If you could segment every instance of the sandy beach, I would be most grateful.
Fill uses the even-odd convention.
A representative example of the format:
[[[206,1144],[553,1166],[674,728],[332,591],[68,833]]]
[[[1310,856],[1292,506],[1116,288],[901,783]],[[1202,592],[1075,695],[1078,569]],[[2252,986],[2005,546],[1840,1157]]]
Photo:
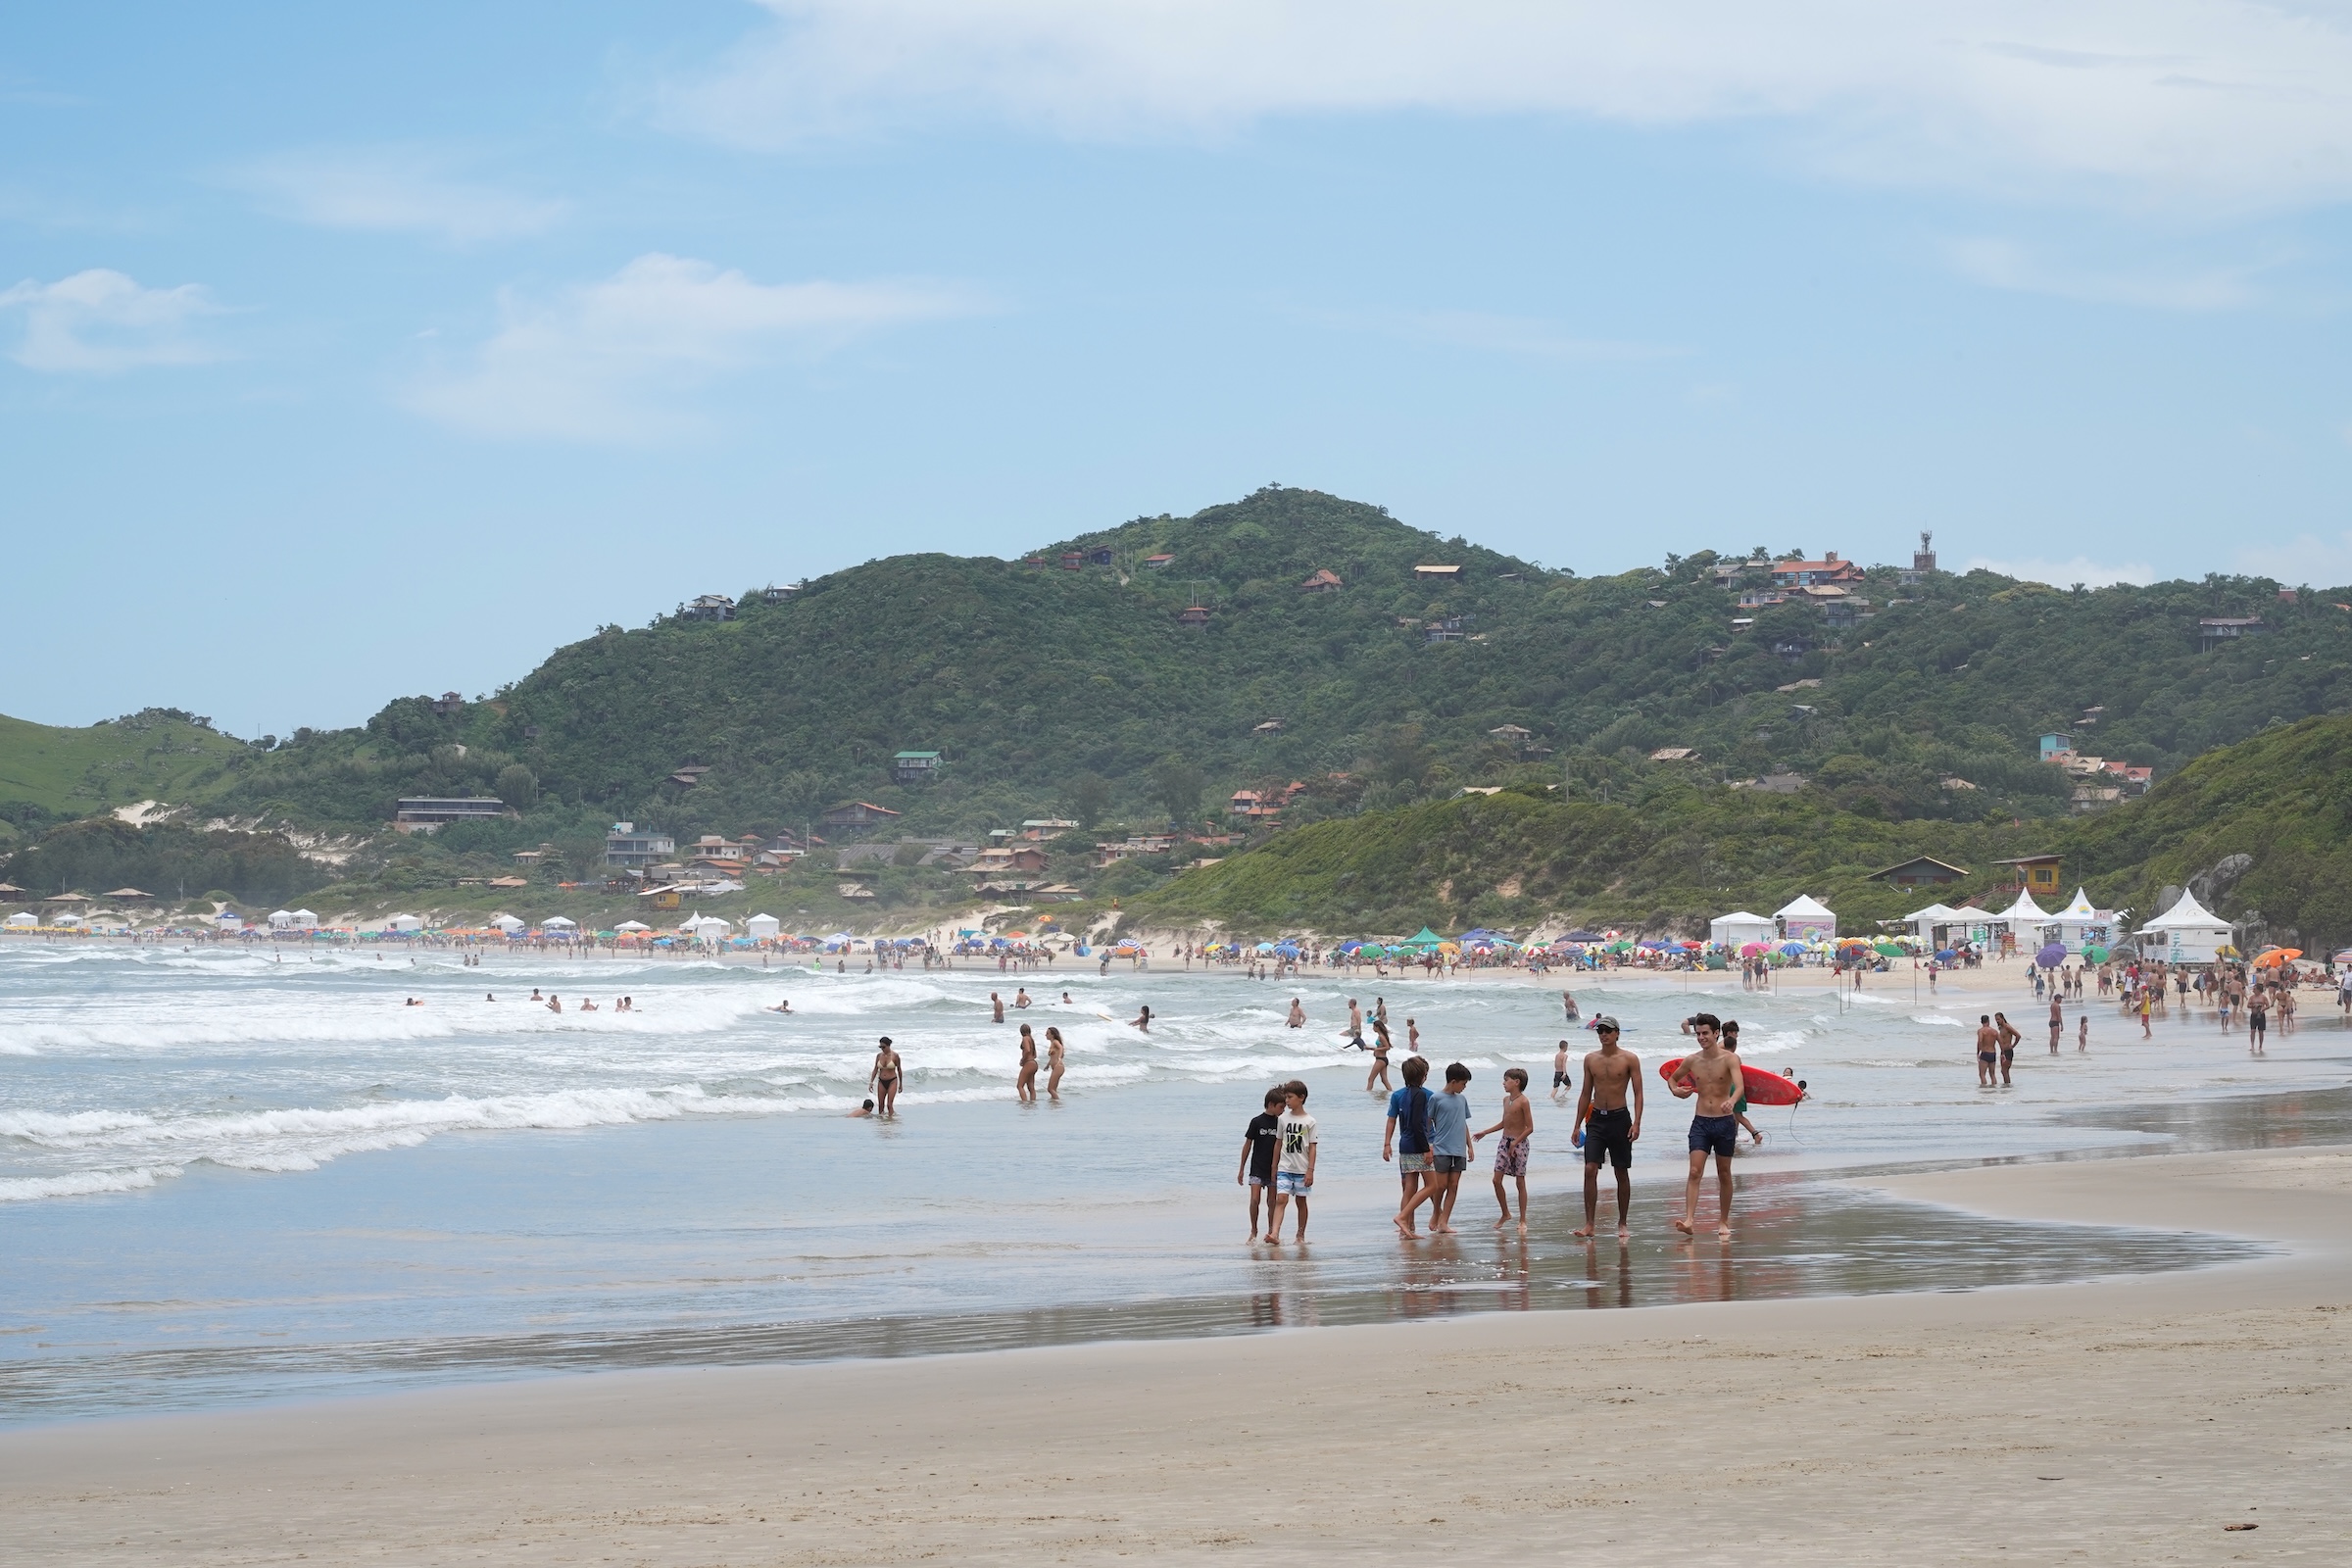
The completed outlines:
[[[0,1521],[16,1561],[776,1564],[1242,1559],[1396,1561],[1448,1551],[1486,1562],[1589,1553],[1613,1563],[2340,1561],[2352,1555],[2348,1323],[2352,1301],[2352,1149],[2018,1164],[1877,1183],[1910,1198],[2018,1218],[2188,1229],[2267,1240],[2278,1250],[2257,1261],[2151,1279],[1959,1294],[1474,1317],[1202,1342],[1110,1345],[811,1367],[604,1375],[222,1412],[60,1425],[0,1435]]]

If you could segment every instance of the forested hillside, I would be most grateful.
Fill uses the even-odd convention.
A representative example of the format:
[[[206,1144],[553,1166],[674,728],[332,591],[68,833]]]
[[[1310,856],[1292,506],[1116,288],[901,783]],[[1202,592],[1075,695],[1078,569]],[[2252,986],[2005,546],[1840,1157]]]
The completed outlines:
[[[0,715],[0,846],[58,821],[147,799],[186,801],[208,798],[227,787],[230,770],[255,755],[255,749],[176,710],[150,710],[81,728],[53,727]]]
[[[1541,789],[1464,798],[1286,832],[1226,860],[1182,871],[1127,907],[1132,921],[1179,927],[1208,919],[1253,934],[1311,927],[1328,933],[1392,933],[1487,925],[1524,929],[1548,915],[1701,936],[1707,917],[1740,907],[1767,914],[1801,892],[1826,900],[1851,933],[1936,900],[1987,899],[2005,907],[2012,879],[1995,861],[2024,854],[2061,855],[2065,897],[2085,884],[2100,906],[2126,908],[2145,920],[2189,887],[2216,912],[2248,925],[2250,936],[2325,953],[2352,940],[2352,718],[2337,716],[2287,724],[2197,759],[2140,802],[2095,816],[2028,823],[1894,822],[1838,810],[1810,791],[1788,798],[1704,787],[1662,767],[1622,780],[1616,801]],[[1929,890],[1899,890],[1869,875],[1918,854],[1935,857],[1971,872],[1960,884]]]
[[[1742,612],[1708,551],[1614,577],[1584,578],[1409,528],[1376,509],[1306,491],[1272,489],[1185,518],[1152,517],[1044,548],[1029,560],[896,557],[814,580],[782,604],[747,592],[736,620],[604,628],[488,701],[441,715],[421,697],[393,702],[363,730],[300,735],[240,778],[229,798],[240,809],[323,825],[382,822],[399,793],[490,790],[511,766],[581,816],[632,816],[683,832],[794,826],[828,804],[858,797],[905,811],[904,830],[978,830],[1055,809],[1137,822],[1208,814],[1233,787],[1348,772],[1306,816],[1442,798],[1467,780],[1601,779],[1663,746],[1697,748],[1693,776],[1722,780],[1791,768],[1844,811],[1889,819],[1986,820],[2064,814],[2068,781],[2033,760],[2034,736],[2103,708],[2078,745],[2170,774],[2198,753],[2283,720],[2352,709],[2352,618],[2327,595],[2280,603],[2277,583],[2237,577],[2073,592],[1974,571],[1906,588],[1885,567],[1869,572],[1873,617],[1837,631],[1805,604]],[[2257,614],[2271,634],[2200,653],[2198,617]],[[887,764],[900,749],[944,753],[937,783],[895,785]],[[1062,553],[1100,550],[1110,562],[1063,570]],[[1458,582],[1417,579],[1418,565],[1461,565]],[[1300,591],[1318,569],[1343,579],[1334,593]],[[707,768],[691,788],[667,781],[682,763]],[[1508,724],[1531,732],[1524,744],[1489,734]],[[1180,623],[1197,604],[1208,624]]]

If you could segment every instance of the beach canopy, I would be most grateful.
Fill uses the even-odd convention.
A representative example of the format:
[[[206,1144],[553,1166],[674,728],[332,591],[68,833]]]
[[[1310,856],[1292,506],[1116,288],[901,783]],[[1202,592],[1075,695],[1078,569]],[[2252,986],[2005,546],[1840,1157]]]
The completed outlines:
[[[1836,934],[1837,917],[1832,910],[1808,895],[1801,895],[1774,913],[1782,933],[1791,939],[1813,934],[1830,938]]]
[[[1772,918],[1741,910],[1737,910],[1714,918],[1709,921],[1709,941],[1715,945],[1729,947],[1767,941],[1777,933]]]
[[[2191,893],[2183,892],[2179,902],[2138,929],[2144,945],[2159,945],[2170,962],[2202,962],[2234,955],[2230,923],[2206,910]]]
[[[649,925],[633,920],[622,922],[613,928],[616,933],[643,933],[653,929]]]
[[[2091,904],[2086,895],[2086,889],[2080,887],[2071,904],[2051,916],[2052,922],[2064,925],[2087,925],[2103,923],[2105,918]]]
[[[780,920],[770,914],[757,912],[746,920],[746,928],[748,935],[757,940],[774,939],[780,932]]]
[[[21,911],[8,917],[4,923],[8,927],[21,929],[37,928],[39,923],[38,917],[29,911]]]
[[[486,923],[490,926],[510,934],[525,929],[525,922],[508,913],[502,912],[491,917]]]
[[[2049,916],[2034,902],[2029,893],[2021,889],[2016,900],[2009,907],[1991,918],[1997,921],[2030,921],[2036,925],[2047,922]]]
[[[421,930],[423,923],[421,918],[414,914],[399,913],[391,916],[385,921],[385,928],[394,932],[414,932]]]
[[[1911,925],[1917,934],[1927,935],[1933,926],[1966,921],[1971,912],[1955,909],[1937,902],[1925,906],[1903,917],[1903,923]]]
[[[543,931],[577,930],[577,922],[560,915],[546,918],[542,923]]]
[[[1425,925],[1420,931],[1396,946],[1403,948],[1418,950],[1436,948],[1444,942],[1431,928]]]
[[[1580,929],[1567,933],[1557,940],[1585,945],[1606,941],[1605,934]]]

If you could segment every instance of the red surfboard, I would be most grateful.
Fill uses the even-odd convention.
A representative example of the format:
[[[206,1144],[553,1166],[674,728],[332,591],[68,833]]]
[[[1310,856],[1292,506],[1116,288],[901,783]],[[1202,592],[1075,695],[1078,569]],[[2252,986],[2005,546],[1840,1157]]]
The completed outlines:
[[[1750,1104],[1767,1106],[1793,1105],[1805,1098],[1805,1087],[1795,1080],[1743,1062],[1741,1068],[1744,1093]],[[1658,1070],[1661,1078],[1670,1080],[1685,1058],[1678,1057],[1661,1063]]]

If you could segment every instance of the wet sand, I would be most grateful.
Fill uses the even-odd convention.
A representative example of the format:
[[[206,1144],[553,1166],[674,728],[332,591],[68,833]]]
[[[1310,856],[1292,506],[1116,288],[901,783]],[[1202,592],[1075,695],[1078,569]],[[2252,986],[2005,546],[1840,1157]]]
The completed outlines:
[[[2155,1278],[1959,1293],[1467,1317],[1224,1340],[1097,1345],[902,1361],[618,1374],[226,1412],[59,1425],[0,1435],[0,1527],[17,1562],[783,1563],[1152,1559],[1554,1560],[1570,1552],[1629,1563],[2344,1561],[2352,1552],[2341,1500],[2352,1481],[2352,1149],[2303,1149],[2005,1166],[1879,1180],[1878,1189],[2005,1218],[2193,1230],[2269,1241],[2278,1250],[2257,1260]]]

